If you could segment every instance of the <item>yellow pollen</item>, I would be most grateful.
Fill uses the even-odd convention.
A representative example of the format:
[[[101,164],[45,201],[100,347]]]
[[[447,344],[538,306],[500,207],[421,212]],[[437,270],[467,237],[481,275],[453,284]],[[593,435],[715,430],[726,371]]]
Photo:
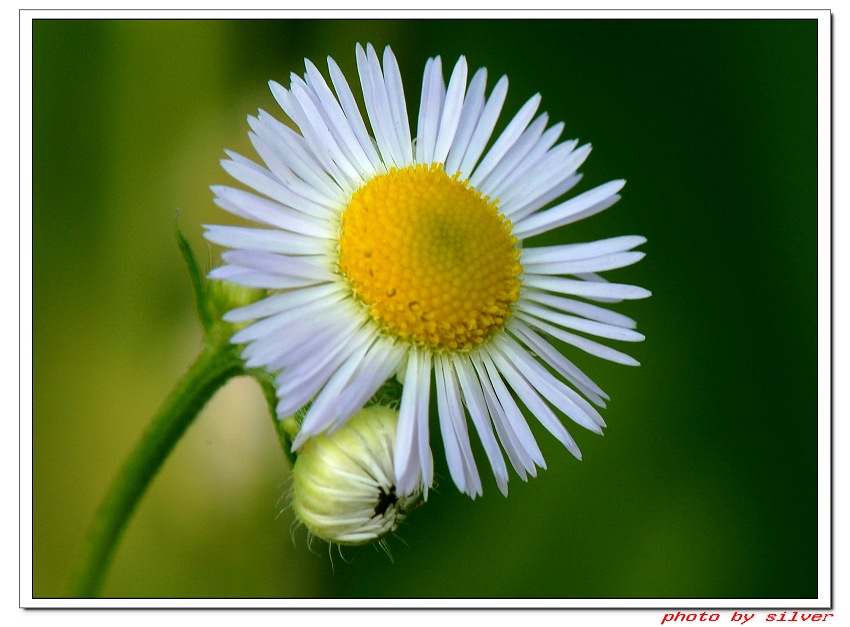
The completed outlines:
[[[449,177],[438,164],[409,166],[374,178],[356,192],[342,216],[339,244],[339,268],[374,320],[386,330],[403,339],[425,345],[435,350],[467,350],[480,344],[503,327],[519,294],[521,268],[516,238],[511,235],[512,224],[497,210],[497,204],[455,176]]]

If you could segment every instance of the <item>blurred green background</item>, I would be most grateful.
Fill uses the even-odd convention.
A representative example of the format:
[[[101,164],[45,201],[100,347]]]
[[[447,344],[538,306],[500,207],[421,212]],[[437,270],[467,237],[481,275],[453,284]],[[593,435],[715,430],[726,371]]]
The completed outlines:
[[[585,457],[578,463],[548,434],[537,431],[549,467],[527,485],[513,475],[508,499],[501,497],[483,460],[484,496],[475,502],[457,493],[435,442],[439,487],[391,543],[395,563],[373,547],[349,548],[331,564],[323,545],[308,551],[304,529],[290,535],[292,512],[285,507],[289,473],[259,391],[250,381],[234,380],[208,406],[163,468],[127,529],[102,592],[109,597],[284,597],[801,598],[817,596],[816,105],[816,25],[815,21],[513,20],[486,21],[115,21],[37,20],[33,25],[33,428],[33,593],[36,598],[65,596],[71,568],[97,504],[159,404],[197,353],[200,338],[186,273],[174,238],[175,218],[207,266],[218,258],[201,237],[201,224],[229,220],[212,202],[208,185],[231,182],[218,163],[227,147],[254,158],[245,117],[263,108],[282,118],[266,86],[270,78],[286,84],[309,57],[324,71],[331,54],[355,84],[354,43],[391,44],[404,74],[410,109],[416,110],[425,58],[440,54],[449,69],[463,53],[472,68],[488,67],[491,87],[502,73],[511,79],[501,125],[536,91],[552,121],[566,121],[564,136],[594,144],[580,191],[620,176],[628,180],[621,202],[600,215],[558,233],[562,242],[628,234],[647,235],[646,260],[608,276],[652,289],[653,298],[616,307],[637,319],[648,341],[626,349],[643,363],[628,369],[578,354],[576,361],[611,395],[605,438],[571,427]]]

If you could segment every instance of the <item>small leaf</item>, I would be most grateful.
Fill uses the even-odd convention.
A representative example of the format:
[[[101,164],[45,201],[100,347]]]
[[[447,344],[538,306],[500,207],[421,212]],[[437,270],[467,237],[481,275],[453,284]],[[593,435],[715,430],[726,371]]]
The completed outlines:
[[[190,279],[192,286],[196,309],[201,325],[206,333],[210,328],[213,323],[213,318],[208,299],[206,288],[206,281],[191,247],[189,243],[180,230],[177,224],[175,230],[178,244],[188,269]]]

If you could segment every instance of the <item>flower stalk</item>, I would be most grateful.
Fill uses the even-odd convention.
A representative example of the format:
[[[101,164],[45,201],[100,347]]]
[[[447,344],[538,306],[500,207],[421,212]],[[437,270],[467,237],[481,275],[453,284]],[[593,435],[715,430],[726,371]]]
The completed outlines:
[[[196,310],[203,330],[203,344],[199,355],[164,402],[120,471],[95,515],[72,579],[69,597],[92,598],[99,594],[107,571],[125,527],[150,484],[177,443],[209,400],[233,376],[252,374],[268,396],[268,383],[252,372],[247,371],[236,347],[229,342],[234,328],[221,320],[221,312],[237,304],[243,304],[257,297],[256,293],[220,290],[207,283],[186,239],[177,231],[178,244],[187,265],[195,299]]]
[[[225,341],[207,344],[171,393],[128,458],[97,512],[85,543],[71,587],[70,597],[91,598],[98,596],[110,563],[126,525],[151,482],[174,447],[206,403],[224,383],[232,377],[243,373],[242,363],[235,349]]]

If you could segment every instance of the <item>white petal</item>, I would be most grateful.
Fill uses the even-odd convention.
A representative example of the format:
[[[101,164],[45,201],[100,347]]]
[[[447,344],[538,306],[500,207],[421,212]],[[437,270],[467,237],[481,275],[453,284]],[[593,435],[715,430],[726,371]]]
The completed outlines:
[[[318,219],[326,219],[330,214],[328,208],[297,195],[280,182],[267,170],[236,153],[226,151],[231,160],[222,160],[221,164],[224,170],[234,178],[264,195],[290,208]]]
[[[542,274],[546,275],[557,274],[562,275],[571,274],[575,275],[588,272],[601,272],[626,267],[638,262],[646,255],[642,252],[629,251],[591,258],[572,261],[556,261],[522,266],[527,274]]]
[[[532,119],[539,105],[541,99],[540,95],[536,94],[526,102],[504,130],[482,161],[475,169],[470,178],[471,185],[478,187],[481,181],[497,166],[500,161],[515,143]]]
[[[637,342],[645,339],[642,334],[634,330],[590,320],[557,312],[527,301],[519,304],[517,310],[554,324],[563,328],[571,329],[600,337],[622,341]]]
[[[487,408],[480,384],[470,361],[466,355],[454,356],[450,359],[456,373],[467,409],[479,435],[482,444],[495,476],[498,487],[503,494],[507,497],[508,472],[501,451],[495,438],[489,417],[490,413]]]
[[[491,197],[500,198],[498,191],[502,182],[520,167],[524,162],[529,153],[540,139],[548,121],[548,115],[544,112],[533,121],[523,132],[516,142],[493,170],[479,181],[478,187],[485,189]]]
[[[286,322],[284,326],[266,327],[268,332],[249,344],[243,351],[242,356],[249,368],[261,367],[273,372],[286,369],[291,366],[304,369],[314,361],[321,361],[323,355],[331,352],[341,345],[346,338],[355,334],[361,322],[355,318],[343,316],[326,306],[306,305],[297,312],[287,312],[276,316],[276,322]],[[320,345],[322,341],[326,342],[327,349]]]
[[[590,154],[591,146],[586,144],[573,151],[572,141],[558,145],[548,152],[538,165],[504,191],[500,198],[508,213],[516,223],[524,217],[543,207],[549,202],[560,196],[575,185],[579,179],[576,172]]]
[[[504,103],[508,87],[508,78],[504,75],[496,84],[487,101],[478,119],[468,146],[458,169],[461,173],[461,180],[469,178],[490,138]]]
[[[517,338],[534,352],[547,364],[573,385],[593,402],[601,407],[605,407],[605,400],[610,397],[582,371],[556,349],[548,342],[515,316],[511,319],[509,329]]]
[[[534,463],[542,468],[546,467],[545,462],[525,417],[505,384],[499,371],[486,349],[478,352],[476,362],[486,370],[486,375],[479,369],[481,380],[489,382],[504,412],[505,422],[505,427],[513,434],[512,441],[516,443],[519,452],[521,451],[525,460],[524,464],[534,476]]]
[[[636,328],[637,324],[634,320],[624,315],[599,306],[558,296],[533,289],[522,289],[520,298],[538,302],[555,309],[574,314],[593,320],[620,327],[632,329]]]
[[[366,179],[371,177],[367,175],[374,174],[374,167],[361,144],[354,129],[354,123],[348,118],[318,69],[311,61],[305,59],[307,81],[320,101],[322,111],[335,133],[340,147],[344,149],[348,157]]]
[[[521,348],[514,339],[504,333],[494,343],[494,350],[497,350],[521,372],[526,380],[552,405],[570,417],[573,421],[587,429],[601,434],[604,422],[596,409],[574,391],[554,376],[539,363],[537,359]]]
[[[328,430],[328,434],[332,433],[345,424],[349,417],[361,409],[386,381],[395,373],[406,354],[406,350],[389,339],[379,337],[369,350],[358,366],[357,370],[349,382],[344,385],[335,397],[328,395],[330,407],[329,412],[336,416]],[[319,403],[321,396],[315,402]]]
[[[258,142],[266,145],[266,152],[271,151],[277,159],[278,166],[275,173],[278,178],[291,187],[293,192],[327,209],[335,209],[345,198],[338,184],[323,170],[310,151],[304,138],[292,129],[280,122],[261,109],[257,117],[248,117],[249,125],[258,139],[249,136],[259,153]],[[233,157],[232,152],[226,152],[229,156]]]
[[[401,74],[395,57],[388,45],[384,51],[383,59],[384,79],[393,119],[396,127],[396,134],[400,146],[402,163],[406,165],[413,163],[412,145],[409,122]]]
[[[270,146],[268,141],[275,142],[273,138],[263,137],[258,133],[253,131],[249,133],[249,138],[254,148],[277,180],[283,184],[291,195],[287,200],[287,204],[301,212],[318,218],[327,219],[337,215],[339,208],[339,201],[317,190],[314,185],[303,180],[295,174],[284,159],[280,155],[280,146]],[[237,154],[226,151],[230,158],[236,160]]]
[[[521,240],[532,236],[570,223],[578,219],[606,209],[616,202],[620,197],[615,193],[622,188],[625,182],[621,180],[616,180],[599,186],[554,207],[531,215],[516,222],[513,234]]]
[[[492,194],[500,199],[518,183],[539,170],[547,158],[553,146],[557,141],[564,129],[564,122],[560,122],[547,129],[531,148],[523,159],[512,169],[497,181],[493,181]],[[564,150],[570,151],[574,149],[579,140],[570,140],[559,145],[565,146]]]
[[[350,356],[365,346],[372,337],[361,330],[361,332],[344,335],[329,334],[320,338],[334,340],[333,342],[316,342],[314,351],[308,358],[289,370],[282,371],[277,382],[277,394],[280,400],[277,407],[277,415],[288,416],[304,406],[313,399],[332,376]]]
[[[330,285],[312,287],[277,295],[281,299],[276,301],[274,305],[281,305],[284,296],[291,295],[295,306],[286,302],[286,308],[235,333],[232,339],[233,343],[240,344],[256,340],[270,333],[276,332],[283,326],[307,312],[315,316],[315,308],[331,310],[340,307],[347,295],[344,291],[330,289]],[[235,309],[226,315],[225,320],[236,322],[253,319],[252,314],[257,310],[251,309],[252,304],[242,308]],[[254,305],[258,306],[267,301],[260,301]],[[327,293],[323,293],[322,287],[327,289]],[[303,307],[312,307],[304,311]]]
[[[383,162],[401,167],[405,165],[402,161],[400,154],[400,149],[395,134],[395,126],[384,86],[379,67],[374,67],[370,57],[374,56],[374,50],[370,44],[367,52],[358,44],[356,51],[357,63],[363,95],[367,113]]]
[[[527,475],[536,476],[536,468],[534,460],[526,451],[513,429],[510,421],[495,391],[489,375],[478,353],[472,353],[470,358],[483,391],[484,399],[500,441],[512,465],[518,474],[523,480],[527,480]],[[531,442],[534,449],[538,449],[532,437]],[[542,455],[539,456],[542,462]]]
[[[588,353],[606,360],[625,365],[637,366],[640,364],[635,359],[619,351],[589,339],[573,334],[533,317],[518,311],[515,315],[532,326],[566,343],[576,347]]]
[[[263,271],[249,269],[239,266],[224,265],[214,269],[208,274],[208,278],[228,281],[243,287],[265,289],[294,289],[314,285],[322,281],[310,278],[286,276]]]
[[[271,315],[296,308],[305,305],[320,306],[326,303],[331,305],[343,298],[345,288],[337,283],[331,283],[314,286],[291,292],[277,293],[245,306],[234,309],[226,313],[222,318],[228,322],[242,322],[264,318]]]
[[[328,239],[334,236],[329,229],[327,223],[306,216],[273,201],[255,195],[249,192],[223,186],[210,187],[215,194],[214,201],[218,206],[235,215],[255,222],[259,222],[285,230],[313,237]]]
[[[402,396],[399,409],[394,458],[394,468],[398,493],[409,494],[415,490],[419,483],[421,470],[419,466],[418,451],[415,441],[416,431],[416,420],[422,418],[416,413],[418,395],[422,392],[415,383],[418,379],[417,363],[418,359],[418,350],[414,347],[408,354],[407,364],[405,370],[405,378],[410,377],[408,386],[402,388]]]
[[[608,279],[594,272],[588,272],[584,273],[579,273],[575,275],[575,278],[588,282],[593,283],[607,284],[611,283]],[[589,300],[593,300],[597,302],[612,303],[619,303],[626,299],[617,297],[610,295],[606,296],[586,296]]]
[[[439,355],[435,355],[434,363],[438,414],[447,462],[453,480],[461,492],[467,492],[466,480],[457,436],[449,415],[449,410],[447,398],[443,362]]]
[[[293,450],[297,450],[308,438],[321,432],[333,425],[341,425],[362,407],[365,403],[397,368],[401,355],[385,342],[380,340],[354,352],[333,374],[310,407],[305,417],[300,430],[293,443]]]
[[[211,225],[203,225],[205,229],[204,236],[208,241],[225,247],[284,253],[292,255],[313,255],[324,254],[327,248],[326,241],[324,240],[277,229],[267,229],[233,226]]]
[[[441,60],[439,56],[427,60],[424,72],[417,129],[416,150],[416,162],[422,164],[431,164],[434,159],[434,151],[445,94],[445,86],[442,74]]]
[[[328,171],[335,175],[335,178],[340,179],[342,174],[349,185],[356,186],[362,183],[359,167],[352,161],[337,143],[337,139],[322,115],[320,102],[317,95],[299,77],[293,77],[291,89],[291,93],[300,106],[303,114],[305,123],[300,128],[304,136],[309,142],[314,152]]]
[[[529,200],[526,198],[522,199],[523,204],[506,203],[503,207],[505,215],[513,222],[517,222],[545,206],[564,195],[579,183],[584,176],[581,174],[573,174],[565,179],[555,186],[549,189],[548,191]],[[573,222],[587,216],[573,216]],[[596,210],[601,211],[608,207],[607,205]]]
[[[251,128],[261,136],[265,135],[269,136],[269,143],[274,145],[279,154],[294,173],[304,180],[312,184],[317,192],[324,194],[331,201],[337,201],[344,200],[345,194],[336,180],[325,171],[310,149],[307,140],[301,135],[289,127],[281,123],[265,112],[260,111],[257,121]],[[288,91],[276,82],[270,81],[269,85],[274,96],[281,106],[290,108],[291,98]]]
[[[458,488],[473,498],[483,492],[471,450],[466,424],[466,420],[456,379],[445,355],[435,355],[435,374],[439,420],[451,476]]]
[[[639,236],[618,236],[591,242],[529,248],[523,249],[522,254],[523,268],[527,265],[561,261],[571,261],[589,259],[626,251],[641,245],[646,242],[646,238]]]
[[[444,100],[441,117],[432,160],[442,164],[446,159],[454,139],[460,119],[466,86],[467,68],[465,57],[461,56],[457,62],[451,76]]]
[[[412,493],[422,485],[425,500],[429,488],[433,481],[433,460],[429,443],[429,409],[431,370],[430,353],[426,350],[420,351],[414,347],[409,354],[404,387],[400,406],[394,458],[397,492],[404,495]]]
[[[428,487],[433,483],[433,459],[430,447],[429,434],[430,400],[430,393],[432,373],[432,364],[430,352],[425,352],[420,356],[421,362],[418,372],[418,377],[415,384],[420,392],[418,400],[418,406],[416,412],[419,417],[417,424],[418,430],[417,437],[419,448],[419,458],[422,469],[422,474],[424,497],[427,498]]]
[[[642,287],[624,284],[608,283],[603,283],[564,278],[539,275],[530,275],[523,277],[523,285],[557,293],[588,297],[615,298],[627,300],[647,298],[652,294]]]
[[[284,370],[291,368],[306,372],[313,364],[317,364],[323,360],[321,353],[327,353],[326,357],[336,352],[337,347],[350,344],[349,338],[355,338],[358,342],[363,339],[370,340],[373,336],[372,331],[360,315],[344,315],[344,307],[340,307],[336,310],[327,308],[313,312],[305,311],[296,319],[279,332],[264,338],[255,344],[260,347],[263,343],[278,344],[279,350],[275,353],[269,354],[265,364],[270,371]],[[297,375],[292,372],[282,386],[296,386]],[[255,353],[258,360],[265,355],[258,349]],[[253,344],[245,352],[254,348]]]
[[[494,364],[507,383],[538,421],[570,451],[576,458],[581,459],[581,453],[575,442],[566,429],[535,388],[529,382],[515,364],[505,357],[497,350],[488,350],[488,354],[492,359]]]
[[[467,89],[457,129],[448,154],[445,161],[445,171],[450,176],[456,173],[468,146],[480,114],[485,102],[484,94],[487,74],[485,68],[480,68],[474,75]]]
[[[347,120],[351,125],[360,146],[363,150],[376,172],[384,172],[386,168],[379,155],[369,135],[351,90],[343,74],[334,60],[328,56],[328,65],[331,79]]]
[[[328,282],[334,280],[333,276],[324,266],[325,261],[323,257],[311,256],[288,256],[264,251],[246,250],[231,250],[223,253],[222,257],[224,261],[234,266],[263,271],[283,276],[316,280],[314,282]]]
[[[366,50],[366,56],[370,72],[370,80],[372,84],[374,101],[376,105],[376,115],[380,115],[381,119],[377,120],[381,127],[394,161],[399,168],[409,164],[409,159],[405,159],[404,141],[398,131],[402,124],[402,120],[396,120],[396,110],[397,104],[395,96],[391,97],[388,91],[377,55],[372,45],[368,44]],[[373,128],[376,120],[372,120]]]
[[[311,347],[310,358],[317,358],[316,342],[341,335],[341,324],[326,312],[318,311],[306,319],[313,321],[312,325],[306,325],[304,316],[300,316],[288,324],[278,332],[269,334],[250,344],[243,350],[242,355],[248,368],[264,368],[271,372],[276,371],[296,363],[301,368],[302,364],[294,361],[292,353],[298,350],[303,351],[307,345]],[[326,353],[330,349],[322,349],[321,352]]]

